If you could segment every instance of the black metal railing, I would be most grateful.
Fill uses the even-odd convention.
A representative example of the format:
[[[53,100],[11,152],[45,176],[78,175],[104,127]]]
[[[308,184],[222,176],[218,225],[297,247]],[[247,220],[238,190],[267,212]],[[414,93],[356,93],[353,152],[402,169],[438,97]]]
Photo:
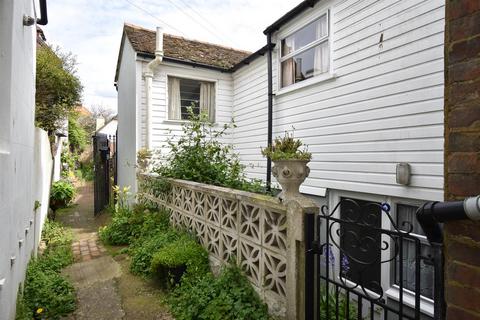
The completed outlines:
[[[393,215],[389,204],[342,198],[331,212],[325,205],[318,216],[306,215],[305,232],[307,246],[306,257],[305,319],[443,319],[444,302],[443,295],[443,243],[428,242],[416,218],[415,210],[405,212],[403,219],[398,212]]]

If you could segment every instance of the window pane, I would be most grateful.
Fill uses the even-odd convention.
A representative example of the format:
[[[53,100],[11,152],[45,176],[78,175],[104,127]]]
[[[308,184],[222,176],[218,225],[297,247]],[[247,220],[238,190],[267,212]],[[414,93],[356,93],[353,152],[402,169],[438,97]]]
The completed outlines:
[[[328,35],[328,30],[327,15],[325,14],[320,18],[297,31],[293,34],[282,40],[282,46],[281,50],[282,57],[292,52],[302,48],[316,40]]]
[[[181,107],[181,119],[185,120],[189,119],[188,107],[191,107],[194,114],[199,115],[200,86],[200,81],[188,79],[180,79],[180,85]]]
[[[403,275],[403,287],[411,291],[415,291],[416,283],[415,266],[416,268],[416,255],[419,254],[421,259],[420,266],[420,291],[422,295],[429,298],[433,298],[434,282],[434,267],[432,261],[433,251],[428,243],[421,243],[419,252],[417,252],[414,241],[406,239],[403,242],[403,260],[400,266],[400,258],[397,254],[395,265],[395,284],[400,285],[400,271]],[[413,225],[413,229],[412,233],[423,235],[421,228],[416,219],[415,213],[418,208],[414,206],[404,205],[399,204],[397,207],[397,221],[399,228],[409,231],[409,223]]]
[[[330,60],[329,53],[329,46],[328,42],[324,42],[293,57],[282,62],[281,66],[282,70],[282,87],[284,87],[294,83],[299,82],[304,80],[329,71],[329,64]]]
[[[359,223],[348,224],[344,223],[341,227],[342,231],[341,248],[345,253],[341,258],[342,261],[347,260],[349,268],[345,275],[346,278],[367,288],[380,294],[381,266],[381,250],[378,244],[381,243],[381,233],[373,228],[381,228],[381,210],[379,206],[366,205],[370,202],[354,199],[352,199],[361,207],[359,208],[352,203],[346,202],[342,202],[340,210],[341,219],[345,221],[358,221]]]

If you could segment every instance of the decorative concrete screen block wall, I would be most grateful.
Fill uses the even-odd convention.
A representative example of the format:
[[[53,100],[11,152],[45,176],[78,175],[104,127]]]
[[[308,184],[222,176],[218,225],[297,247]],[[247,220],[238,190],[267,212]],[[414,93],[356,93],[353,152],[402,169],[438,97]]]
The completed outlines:
[[[169,180],[171,184],[170,192],[158,193],[148,186],[153,183],[143,183],[139,195],[145,201],[152,202],[170,211],[170,220],[174,225],[188,229],[197,236],[202,245],[208,250],[214,271],[221,265],[230,262],[236,262],[243,270],[256,290],[268,305],[271,313],[282,317],[286,314],[287,271],[287,207],[274,198],[246,192],[181,180]],[[152,176],[142,176],[147,180],[157,179]]]

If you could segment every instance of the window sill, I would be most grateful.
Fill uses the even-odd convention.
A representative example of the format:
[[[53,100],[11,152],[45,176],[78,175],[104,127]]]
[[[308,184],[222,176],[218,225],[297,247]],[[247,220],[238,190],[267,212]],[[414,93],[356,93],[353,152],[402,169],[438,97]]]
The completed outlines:
[[[434,315],[434,303],[431,299],[421,296],[420,299],[420,311],[424,314],[433,317]],[[415,297],[414,293],[408,290],[404,289],[403,300],[404,304],[409,307],[414,308],[415,306]],[[399,301],[399,291],[400,291],[398,286],[395,285],[386,291],[386,295],[390,298],[394,300]]]
[[[288,86],[278,90],[275,92],[275,96],[280,96],[309,86],[323,82],[327,82],[328,81],[333,80],[337,77],[336,74],[328,73],[323,75],[322,75],[305,80]]]
[[[181,125],[186,123],[190,123],[192,121],[188,120],[178,120],[166,119],[162,121],[163,123],[170,124],[176,124]],[[219,123],[215,122],[212,124],[215,126]]]

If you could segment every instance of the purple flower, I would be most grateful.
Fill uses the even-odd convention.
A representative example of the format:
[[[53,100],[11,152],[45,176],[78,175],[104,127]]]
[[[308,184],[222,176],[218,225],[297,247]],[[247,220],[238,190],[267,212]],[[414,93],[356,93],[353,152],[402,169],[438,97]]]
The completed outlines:
[[[342,259],[341,264],[342,274],[347,274],[350,269],[349,260],[347,256],[346,255],[342,255]]]
[[[329,245],[324,246],[323,253],[328,261],[328,263],[332,265],[332,267],[333,267],[335,263],[335,259],[334,254],[332,248],[333,247],[332,244],[327,244]]]

